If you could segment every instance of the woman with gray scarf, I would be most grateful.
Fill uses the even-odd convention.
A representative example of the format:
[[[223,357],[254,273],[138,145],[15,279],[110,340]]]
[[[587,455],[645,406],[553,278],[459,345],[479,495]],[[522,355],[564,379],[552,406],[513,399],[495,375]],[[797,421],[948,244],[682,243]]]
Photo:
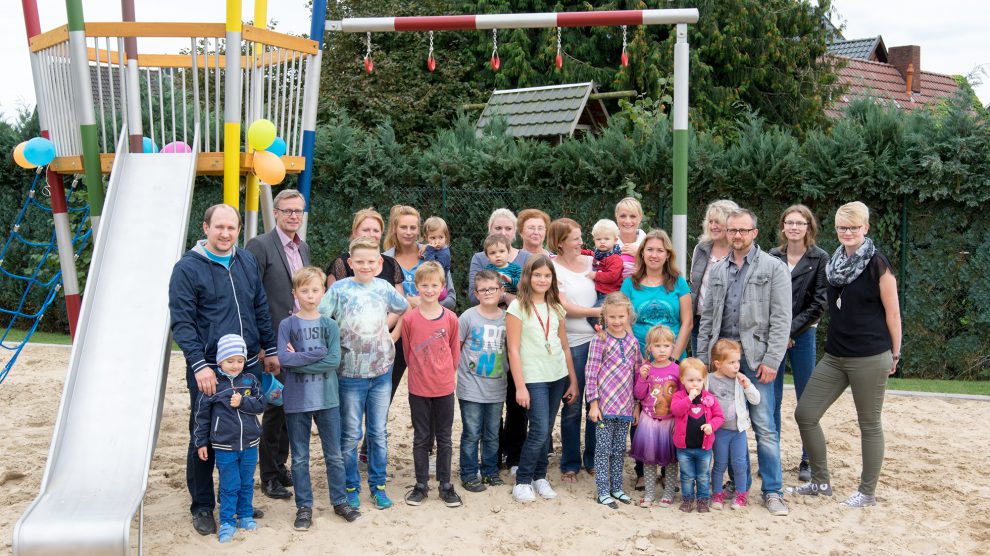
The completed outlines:
[[[896,280],[886,257],[878,251],[869,237],[869,210],[862,202],[852,202],[842,206],[836,211],[835,226],[840,244],[826,266],[828,309],[830,316],[824,355],[817,365],[798,403],[795,416],[811,465],[811,481],[795,489],[796,494],[832,496],[832,489],[827,463],[826,441],[820,422],[823,415],[847,387],[851,388],[860,428],[863,465],[859,487],[842,505],[853,508],[876,505],[875,491],[884,456],[884,439],[881,417],[887,377],[895,372],[900,356],[902,334]]]

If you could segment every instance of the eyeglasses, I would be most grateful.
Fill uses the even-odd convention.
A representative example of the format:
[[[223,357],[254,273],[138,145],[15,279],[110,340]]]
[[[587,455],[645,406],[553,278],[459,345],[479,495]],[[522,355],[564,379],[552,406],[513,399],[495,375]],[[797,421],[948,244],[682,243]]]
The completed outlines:
[[[500,287],[489,287],[491,288],[477,289],[475,290],[477,294],[488,295],[495,293],[501,289]]]
[[[276,210],[287,216],[301,216],[305,211],[301,209],[286,209],[276,208]]]
[[[731,236],[738,235],[743,235],[753,231],[755,228],[744,229],[736,228],[731,228],[726,230],[726,233]]]
[[[863,226],[859,225],[860,226],[836,226],[835,229],[837,232],[841,234],[858,232]]]
[[[800,221],[785,221],[783,222],[784,226],[795,227],[804,227],[808,225],[808,222]]]

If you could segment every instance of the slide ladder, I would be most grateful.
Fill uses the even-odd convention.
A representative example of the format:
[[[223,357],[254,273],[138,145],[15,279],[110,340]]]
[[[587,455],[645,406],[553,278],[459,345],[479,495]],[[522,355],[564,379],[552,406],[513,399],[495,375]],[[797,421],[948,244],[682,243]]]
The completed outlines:
[[[125,554],[131,552],[130,532],[135,515],[141,512],[161,417],[171,345],[168,288],[172,267],[184,252],[196,169],[197,147],[189,154],[128,154],[125,130],[120,136],[82,303],[80,317],[45,470],[38,495],[13,528],[13,553],[18,556],[60,554]],[[141,521],[139,517],[137,548],[141,548]],[[192,145],[199,145],[198,123]]]

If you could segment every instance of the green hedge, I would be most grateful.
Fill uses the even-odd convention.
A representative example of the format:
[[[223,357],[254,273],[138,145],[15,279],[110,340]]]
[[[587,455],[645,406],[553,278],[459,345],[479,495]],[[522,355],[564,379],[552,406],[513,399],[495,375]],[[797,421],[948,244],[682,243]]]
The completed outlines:
[[[689,162],[689,246],[694,244],[704,206],[716,198],[731,198],[757,212],[761,225],[760,244],[767,249],[776,243],[776,222],[783,207],[800,201],[810,206],[820,218],[823,230],[831,230],[835,207],[851,200],[863,200],[872,210],[870,234],[896,267],[901,288],[905,336],[903,372],[910,377],[990,379],[990,333],[990,222],[980,209],[990,198],[990,129],[986,116],[959,102],[932,112],[891,112],[871,103],[859,102],[829,130],[811,131],[801,140],[788,131],[767,126],[758,116],[746,117],[730,135],[691,133]],[[555,217],[568,215],[588,227],[600,217],[610,217],[615,201],[630,193],[642,198],[649,226],[671,226],[672,135],[667,117],[649,100],[625,105],[602,135],[565,141],[559,145],[508,137],[495,125],[479,137],[464,117],[421,149],[405,145],[387,125],[365,131],[340,115],[318,125],[309,239],[315,262],[325,266],[345,247],[354,210],[373,205],[384,214],[395,202],[417,206],[424,217],[437,214],[447,219],[453,234],[454,270],[460,293],[465,291],[468,261],[484,237],[487,218],[493,208],[541,208]],[[202,179],[195,196],[189,241],[201,237],[199,216],[206,207],[222,198],[218,179]],[[64,309],[58,306],[44,324],[47,329],[65,328]],[[0,191],[6,206],[13,206],[24,190],[12,187]],[[826,231],[819,240],[829,252],[838,245],[833,233]],[[0,292],[5,305],[12,287],[3,283]],[[6,176],[19,180],[23,173],[12,170]],[[0,213],[0,225],[11,217]]]

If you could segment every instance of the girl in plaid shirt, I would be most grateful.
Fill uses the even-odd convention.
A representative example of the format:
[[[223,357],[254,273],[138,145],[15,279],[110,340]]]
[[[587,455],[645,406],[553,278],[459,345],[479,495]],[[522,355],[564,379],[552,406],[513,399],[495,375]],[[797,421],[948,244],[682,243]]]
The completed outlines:
[[[588,416],[596,424],[595,477],[599,503],[617,509],[619,501],[628,505],[632,500],[622,489],[622,473],[626,442],[635,404],[633,393],[633,382],[636,369],[643,363],[638,343],[629,330],[634,319],[632,304],[622,292],[614,292],[606,296],[601,309],[601,319],[605,326],[591,342],[586,368],[586,399],[590,405]]]

